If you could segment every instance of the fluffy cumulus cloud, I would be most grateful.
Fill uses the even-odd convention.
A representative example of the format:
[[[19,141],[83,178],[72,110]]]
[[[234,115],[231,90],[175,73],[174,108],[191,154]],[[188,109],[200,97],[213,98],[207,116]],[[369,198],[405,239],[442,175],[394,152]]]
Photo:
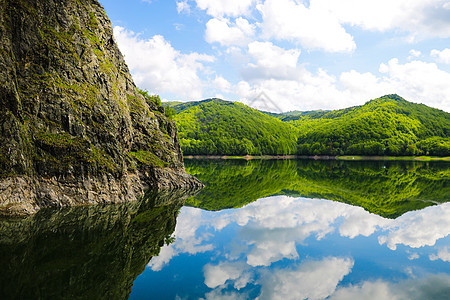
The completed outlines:
[[[214,17],[221,17],[226,16],[235,17],[244,15],[248,14],[252,6],[257,0],[223,0],[219,1],[213,0],[195,0],[198,8],[202,10],[206,10],[207,14],[208,14]]]
[[[262,103],[254,100],[262,91],[275,101],[282,110],[338,109],[361,104],[362,101],[367,101],[388,94],[396,93],[410,101],[450,111],[450,73],[439,68],[436,64],[415,60],[402,64],[398,59],[394,58],[385,63],[380,64],[378,73],[367,72],[363,73],[353,70],[343,72],[337,77],[330,74],[325,70],[319,69],[315,73],[307,70],[301,65],[294,70],[285,67],[285,70],[290,70],[285,78],[279,78],[275,76],[254,82],[250,81],[257,75],[249,76],[248,68],[243,71],[248,81],[241,81],[235,89],[245,104],[249,104],[256,108],[262,107]],[[258,65],[259,74],[270,74],[270,68],[262,64]]]
[[[292,49],[286,50],[277,46],[270,42],[260,42],[256,41],[248,44],[248,53],[252,61],[248,65],[242,72],[244,79],[250,81],[261,79],[277,78],[282,79],[295,77],[298,72],[297,65],[301,51],[298,49]]]
[[[291,0],[267,0],[256,7],[262,15],[261,31],[264,37],[279,40],[288,40],[299,44],[309,49],[320,49],[329,52],[352,52],[356,47],[353,37],[349,34],[345,30],[334,15],[328,11],[323,9],[317,9],[311,4],[308,8],[301,2]]]
[[[433,58],[434,56],[438,62],[446,64],[450,64],[450,49],[448,48],[445,49],[441,51],[434,49],[433,49],[430,54]]]
[[[183,1],[178,1],[176,2],[177,8],[177,12],[179,13],[183,13],[190,14],[191,10],[190,4],[189,4],[187,0],[181,0]]]
[[[114,29],[114,36],[124,56],[137,85],[152,92],[159,93],[172,93],[183,99],[198,99],[202,97],[202,91],[204,84],[199,74],[205,70],[205,63],[210,63],[214,61],[214,57],[207,55],[196,53],[184,54],[173,48],[169,42],[159,35],[155,35],[150,39],[143,39],[137,34],[122,27],[116,26]]]
[[[443,38],[450,37],[450,6],[447,0],[398,0],[396,1],[384,0],[375,1],[371,0],[362,0],[358,1],[350,0],[343,0],[339,1],[331,0],[312,0],[310,4],[320,10],[326,10],[338,18],[339,22],[343,24],[348,24],[359,27],[366,30],[376,31],[399,30],[409,33],[414,38],[439,37]]]
[[[213,82],[215,88],[223,92],[229,92],[232,86],[231,83],[221,76],[216,76],[216,77]]]
[[[255,266],[269,266],[273,263],[282,259],[294,260],[300,257],[295,246],[302,243],[309,237],[314,237],[319,240],[338,229],[341,235],[352,238],[361,235],[369,237],[377,228],[388,225],[391,221],[376,215],[370,214],[358,207],[352,207],[345,204],[323,200],[316,200],[300,199],[284,196],[278,196],[262,199],[241,209],[228,218],[243,227],[241,235],[248,245],[253,246],[246,250],[246,260],[248,265]],[[343,217],[344,220],[340,226],[336,226],[337,220]],[[282,224],[278,221],[282,219]]]
[[[354,263],[351,259],[330,257],[319,261],[311,261],[301,264],[297,268],[290,270],[276,270],[267,277],[262,284],[262,292],[259,298],[264,299],[324,299],[332,294],[343,277],[350,273]]]
[[[430,260],[432,260],[434,261],[439,259],[443,261],[450,262],[450,252],[448,247],[446,246],[444,247],[440,247],[437,253],[438,254],[433,254],[429,256]]]
[[[409,212],[396,219],[393,223],[386,227],[387,233],[379,236],[380,245],[386,243],[390,249],[395,250],[398,244],[405,245],[414,248],[418,248],[426,246],[431,246],[435,245],[436,241],[449,235],[450,235],[450,221],[449,217],[450,213],[450,202],[436,206],[428,207],[420,211],[414,212]]]
[[[211,288],[215,288],[225,284],[229,280],[234,281],[234,286],[238,291],[252,281],[251,273],[248,272],[249,266],[244,263],[240,262],[236,262],[228,263],[224,262],[217,265],[208,264],[204,266],[203,270],[205,279],[205,285]]]
[[[177,220],[177,226],[173,234],[176,238],[176,242],[173,244],[164,246],[161,250],[160,255],[153,258],[147,265],[154,271],[159,271],[170,262],[172,258],[182,253],[195,254],[213,250],[213,245],[209,243],[207,237],[198,235],[197,231],[200,227],[205,225],[208,221],[203,218],[203,214],[201,210],[186,207],[183,214],[180,215]]]
[[[412,300],[427,299],[448,299],[448,288],[450,285],[450,276],[442,274],[443,275],[436,275],[424,278],[407,280],[396,283],[384,282],[386,281],[364,282],[359,285],[346,287],[338,289],[329,299],[334,300],[361,299],[369,300],[386,299],[408,299]]]
[[[240,17],[236,19],[234,23],[229,20],[224,18],[220,19],[213,18],[207,22],[206,27],[205,38],[208,43],[214,43],[216,42],[223,46],[242,45],[246,45],[250,40],[249,38],[254,34],[255,26],[251,24],[245,19]]]
[[[319,63],[312,66],[306,61],[308,53],[319,53],[328,57],[335,55],[351,60],[351,54],[358,51],[356,41],[350,33],[358,32],[361,37],[369,31],[387,33],[395,36],[400,43],[428,38],[450,38],[450,2],[446,0],[382,0],[378,1],[366,0],[314,0],[308,1],[286,0],[176,0],[178,13],[190,14],[195,9],[211,17],[205,24],[204,38],[216,56],[195,53],[183,53],[172,46],[164,37],[157,35],[149,39],[143,39],[137,34],[120,27],[115,27],[115,36],[137,84],[142,87],[171,99],[198,100],[208,97],[225,95],[258,109],[277,112],[294,110],[337,109],[362,104],[366,101],[388,94],[396,93],[410,101],[450,111],[450,74],[442,64],[450,64],[450,49],[433,49],[429,54],[437,63],[424,62],[425,56],[419,44],[402,58],[397,52],[391,60],[385,58],[379,61],[379,70],[372,68],[363,72],[355,68],[330,71]],[[211,71],[217,60],[231,66],[227,73],[222,70]],[[224,77],[217,74],[232,74],[236,70],[234,75]],[[174,24],[177,28],[184,24]]]
[[[439,69],[437,65],[433,63],[428,63],[421,61],[413,61],[405,64],[401,64],[398,59],[392,59],[386,64],[381,64],[379,69],[381,73],[385,73],[389,76],[384,79],[387,85],[391,86],[391,90],[396,90],[399,94],[412,101],[417,102],[421,102],[428,105],[450,111],[450,85],[447,83],[450,82],[450,73]]]

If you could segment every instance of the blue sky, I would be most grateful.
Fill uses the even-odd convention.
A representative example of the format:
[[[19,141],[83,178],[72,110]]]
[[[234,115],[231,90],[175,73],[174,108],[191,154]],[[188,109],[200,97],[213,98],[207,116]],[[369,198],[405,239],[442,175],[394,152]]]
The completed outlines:
[[[424,104],[450,112],[450,0],[224,0],[220,1],[206,0],[100,0],[113,24],[115,38],[138,86],[167,100],[192,101],[215,97],[251,104],[254,108],[264,108],[259,96],[262,92],[282,110],[336,109],[362,104],[371,99],[395,92],[410,101]]]

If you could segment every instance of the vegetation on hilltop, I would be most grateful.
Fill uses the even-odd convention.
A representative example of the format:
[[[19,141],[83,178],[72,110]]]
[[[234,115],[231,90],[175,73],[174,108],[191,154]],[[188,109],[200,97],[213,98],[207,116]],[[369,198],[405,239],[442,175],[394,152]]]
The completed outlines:
[[[259,155],[263,154],[274,155],[282,155],[295,154],[297,146],[296,144],[298,133],[296,128],[275,118],[262,113],[243,104],[215,99],[209,99],[204,101],[184,103],[172,107],[177,113],[174,118],[178,128],[180,144],[185,155]]]
[[[263,113],[239,103],[213,99],[196,102],[188,102],[171,105],[176,114],[174,118],[178,127],[181,147],[186,155],[319,155],[414,156],[420,155],[433,156],[450,156],[450,114],[443,111],[407,101],[397,95],[389,95],[370,101],[363,105],[340,110],[328,111],[321,110],[301,112],[297,111],[280,114]]]
[[[289,122],[298,128],[300,133],[298,140],[298,154],[305,155],[341,155],[345,154],[358,155],[427,155],[450,156],[450,114],[440,110],[428,107],[422,104],[411,103],[396,95],[388,95],[377,99],[369,101],[365,105],[327,112],[321,111],[296,115],[295,120]]]

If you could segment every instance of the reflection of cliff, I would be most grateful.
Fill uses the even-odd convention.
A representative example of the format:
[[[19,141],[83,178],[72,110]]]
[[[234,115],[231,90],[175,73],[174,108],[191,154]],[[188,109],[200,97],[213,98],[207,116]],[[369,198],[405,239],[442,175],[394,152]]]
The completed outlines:
[[[141,273],[152,256],[158,255],[161,246],[171,241],[170,237],[175,228],[177,214],[187,196],[186,192],[179,191],[171,194],[150,194],[142,201],[113,205],[101,205],[89,207],[81,207],[58,210],[42,210],[30,218],[18,220],[0,220],[0,228],[0,299],[127,299],[134,279]]]
[[[311,198],[320,198],[338,201],[360,206],[373,213],[386,217],[394,218],[408,211],[420,209],[435,203],[443,203],[450,200],[450,176],[449,165],[443,162],[433,163],[407,162],[353,162],[331,161],[292,160],[288,161],[213,161],[186,161],[187,172],[197,177],[208,186],[195,197],[188,200],[187,204],[209,210],[217,210],[234,207],[240,207],[260,198],[278,194],[286,194]]]

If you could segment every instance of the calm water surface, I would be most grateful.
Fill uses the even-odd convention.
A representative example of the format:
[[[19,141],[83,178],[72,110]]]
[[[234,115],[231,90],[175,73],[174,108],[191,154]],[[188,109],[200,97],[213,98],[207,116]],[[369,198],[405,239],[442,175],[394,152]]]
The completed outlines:
[[[22,220],[0,220],[0,299],[284,299],[450,299],[450,163],[299,161],[286,161],[186,161],[186,169],[205,183],[207,187],[195,196],[183,192],[150,194],[142,201],[120,205],[100,206],[41,211],[35,216]]]
[[[423,163],[281,161],[246,162],[238,161],[186,161],[188,172],[196,175],[209,186],[198,195],[188,200],[178,216],[174,243],[164,246],[157,257],[152,258],[141,275],[134,281],[130,299],[325,299],[450,299],[450,217],[449,164]]]

